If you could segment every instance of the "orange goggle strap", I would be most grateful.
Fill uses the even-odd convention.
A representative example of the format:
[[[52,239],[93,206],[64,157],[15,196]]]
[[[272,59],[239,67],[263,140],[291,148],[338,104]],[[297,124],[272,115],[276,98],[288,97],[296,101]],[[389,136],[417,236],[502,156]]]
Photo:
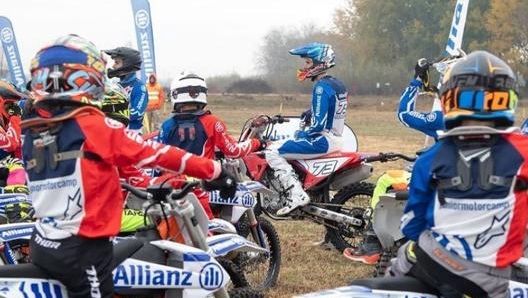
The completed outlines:
[[[517,105],[518,97],[515,91],[511,90],[497,90],[493,91],[487,90],[470,90],[458,88],[448,90],[441,97],[442,108],[444,113],[445,114],[456,111],[464,110],[468,111],[481,112],[507,111],[514,109]]]

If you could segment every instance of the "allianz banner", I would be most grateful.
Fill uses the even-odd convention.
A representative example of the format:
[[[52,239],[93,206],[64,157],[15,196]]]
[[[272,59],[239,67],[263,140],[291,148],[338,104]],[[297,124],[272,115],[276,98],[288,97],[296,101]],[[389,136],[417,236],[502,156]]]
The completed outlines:
[[[152,22],[150,10],[150,6],[148,0],[131,0],[132,5],[135,28],[138,49],[141,54],[143,62],[140,75],[143,82],[147,81],[149,75],[156,72],[156,68]]]
[[[23,69],[19,53],[15,36],[11,21],[6,17],[0,15],[0,40],[1,40],[10,75],[10,81],[22,90],[25,90],[26,84],[26,80]]]

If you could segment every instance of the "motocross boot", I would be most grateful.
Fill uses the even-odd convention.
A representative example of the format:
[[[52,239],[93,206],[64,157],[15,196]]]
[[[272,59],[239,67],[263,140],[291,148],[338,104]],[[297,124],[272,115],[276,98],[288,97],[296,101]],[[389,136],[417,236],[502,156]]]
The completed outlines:
[[[358,247],[354,248],[347,248],[343,251],[343,255],[348,259],[370,265],[375,265],[379,261],[381,253],[382,248],[380,243],[377,237],[373,232],[369,231],[365,236],[362,242]]]
[[[291,175],[288,182],[292,185],[290,188],[290,196],[286,200],[286,206],[278,210],[277,213],[278,216],[282,216],[286,215],[295,209],[299,207],[304,206],[310,203],[310,199],[309,195],[305,192],[300,183],[296,178]]]

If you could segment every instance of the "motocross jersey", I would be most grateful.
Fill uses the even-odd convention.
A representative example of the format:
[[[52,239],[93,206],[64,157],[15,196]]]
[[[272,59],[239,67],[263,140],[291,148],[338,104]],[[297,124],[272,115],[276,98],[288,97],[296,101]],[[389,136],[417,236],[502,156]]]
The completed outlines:
[[[336,136],[341,136],[345,125],[345,121],[348,102],[348,94],[346,88],[342,82],[331,76],[325,76],[316,82],[313,88],[311,112],[312,116],[311,125],[301,132],[301,136],[314,136],[325,132],[330,133]]]
[[[5,157],[11,155],[17,158],[21,158],[21,130],[20,125],[21,119],[17,116],[11,116],[8,123],[7,127],[0,127],[0,159]]]
[[[504,267],[510,265],[523,255],[523,244],[527,222],[528,204],[527,184],[528,180],[528,138],[516,132],[505,132],[500,134],[491,135],[490,140],[480,140],[480,144],[468,146],[468,141],[461,143],[458,138],[452,137],[442,138],[432,147],[418,158],[412,172],[408,201],[402,219],[402,232],[410,239],[416,241],[421,233],[430,229],[436,241],[448,250],[461,257],[471,261],[494,267]]]
[[[256,139],[252,139],[244,142],[238,142],[228,134],[225,123],[209,111],[202,111],[199,113],[179,113],[163,122],[161,126],[158,138],[159,142],[181,148],[194,154],[209,158],[215,158],[215,148],[221,150],[228,158],[236,158],[244,156],[254,151],[260,146],[260,142]]]
[[[180,149],[145,140],[135,133],[126,131],[122,124],[109,118],[105,118],[102,112],[92,107],[83,107],[67,114],[55,115],[55,119],[60,116],[62,120],[39,118],[26,120],[21,123],[29,128],[24,128],[25,138],[23,146],[23,154],[29,179],[30,196],[35,209],[36,227],[39,233],[49,239],[60,239],[76,235],[88,238],[107,237],[116,235],[119,231],[123,201],[117,168],[132,165],[139,167],[157,166],[170,170],[203,179],[213,179],[219,176],[221,169],[219,163],[193,155]],[[40,123],[56,123],[50,128],[42,132],[38,130]]]
[[[397,113],[399,121],[406,126],[417,130],[435,139],[435,140],[439,137],[437,131],[444,129],[443,119],[443,115],[441,111],[433,111],[426,113],[419,112],[415,110],[416,100],[418,96],[419,90],[423,83],[419,80],[414,79],[404,91],[400,99]]]
[[[137,130],[142,128],[143,124],[143,119],[146,109],[148,102],[148,95],[147,90],[145,85],[142,81],[137,78],[135,74],[130,74],[129,76],[124,78],[120,81],[120,85],[123,87],[125,94],[129,99],[130,111],[130,121],[128,126],[130,129]]]

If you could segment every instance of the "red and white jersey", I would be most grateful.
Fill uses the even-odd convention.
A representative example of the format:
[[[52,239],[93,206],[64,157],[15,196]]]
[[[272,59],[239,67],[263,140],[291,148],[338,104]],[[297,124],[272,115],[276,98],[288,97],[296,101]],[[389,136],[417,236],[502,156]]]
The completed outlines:
[[[137,167],[157,167],[177,173],[181,173],[202,179],[213,179],[219,176],[221,168],[218,162],[191,154],[182,150],[151,141],[145,141],[137,134],[125,131],[124,126],[118,122],[108,118],[94,109],[86,109],[90,112],[77,114],[74,118],[61,121],[62,126],[58,132],[37,134],[25,128],[25,140],[23,146],[23,156],[28,170],[30,194],[38,221],[37,228],[43,235],[51,239],[59,239],[75,235],[90,238],[114,236],[119,232],[123,202],[117,169],[133,165]]]

